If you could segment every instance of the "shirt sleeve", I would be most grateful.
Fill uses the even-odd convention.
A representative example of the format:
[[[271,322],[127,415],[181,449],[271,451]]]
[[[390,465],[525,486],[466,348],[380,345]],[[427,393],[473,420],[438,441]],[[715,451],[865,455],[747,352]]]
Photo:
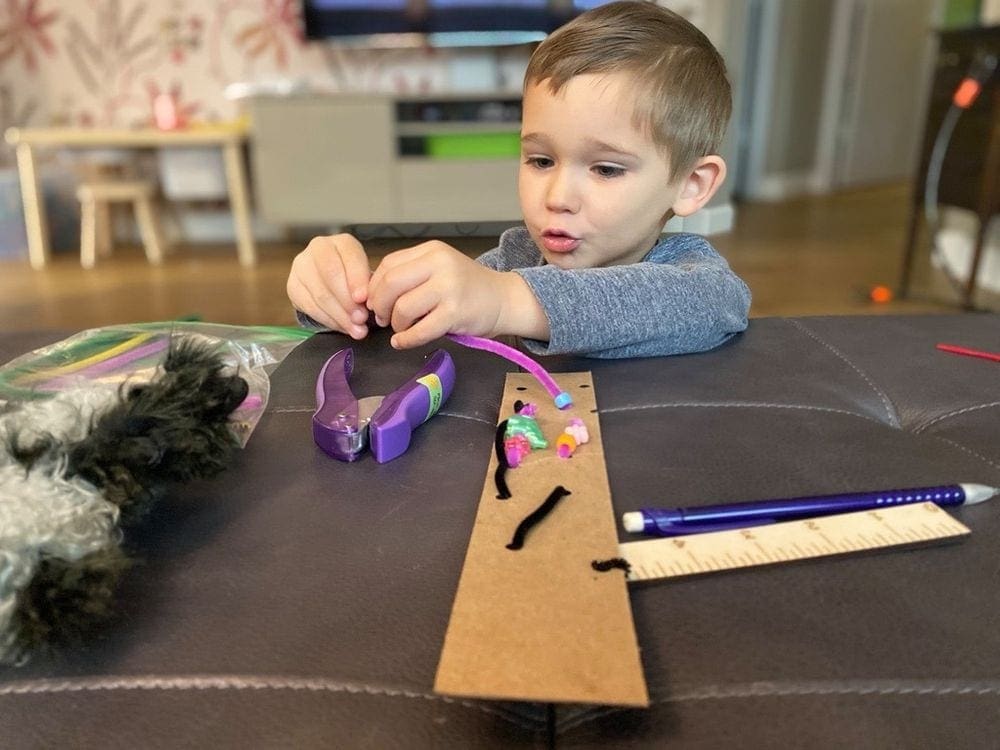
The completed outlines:
[[[523,340],[526,348],[534,354],[579,354],[600,358],[646,357],[698,352],[714,348],[747,328],[750,290],[706,240],[694,234],[675,235],[661,242],[642,262],[623,266],[567,270],[548,265],[516,269],[532,290],[549,319],[550,341]]]
[[[476,258],[477,262],[494,270],[505,272],[521,268],[543,265],[544,261],[541,254],[531,239],[526,229],[522,227],[514,227],[504,231],[500,236],[498,247],[484,253]]]

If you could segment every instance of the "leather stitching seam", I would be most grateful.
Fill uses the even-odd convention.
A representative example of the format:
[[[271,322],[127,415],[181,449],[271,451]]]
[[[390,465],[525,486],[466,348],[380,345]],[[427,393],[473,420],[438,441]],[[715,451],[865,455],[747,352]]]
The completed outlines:
[[[728,687],[715,685],[692,689],[650,702],[650,706],[663,704],[716,700],[821,696],[903,696],[907,695],[932,696],[1000,695],[1000,683],[990,681],[968,683],[960,680],[939,682],[927,681],[898,682],[885,680],[847,682],[843,684],[820,682],[793,684],[771,683],[753,683]],[[602,717],[620,712],[621,708],[605,707],[585,710],[559,723],[558,730],[561,733]]]
[[[900,427],[900,421],[893,408],[891,401],[882,389],[880,389],[868,375],[842,352],[832,345],[822,339],[798,320],[788,319],[788,322],[797,327],[807,335],[827,349],[853,369],[871,388],[881,400],[891,424],[896,427]]]
[[[969,406],[942,414],[916,427],[912,430],[915,434],[919,434],[933,425],[946,419],[982,409],[996,407],[1000,406],[1000,400],[991,402]]]
[[[792,409],[835,413],[864,419],[885,426],[884,422],[867,414],[837,408],[798,404],[787,404],[760,402],[678,402],[674,403],[651,404],[598,409],[601,415],[619,412],[645,410],[650,409],[687,407],[698,408],[754,408],[777,409]]]
[[[502,718],[522,728],[537,731],[545,730],[546,723],[543,718],[532,720],[526,716],[494,707],[485,702],[472,701],[402,689],[335,682],[319,678],[263,677],[224,675],[220,676],[193,676],[177,677],[157,676],[118,678],[100,678],[77,680],[41,680],[16,682],[0,685],[0,697],[9,696],[111,691],[160,690],[164,691],[247,690],[279,690],[339,693],[418,699],[456,704]]]

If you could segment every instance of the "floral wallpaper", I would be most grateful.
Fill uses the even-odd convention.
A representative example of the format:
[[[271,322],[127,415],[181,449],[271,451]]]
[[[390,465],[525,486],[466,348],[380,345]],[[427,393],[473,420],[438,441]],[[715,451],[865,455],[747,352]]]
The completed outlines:
[[[442,54],[429,50],[384,50],[336,49],[302,40],[299,0],[12,0],[0,0],[0,127],[29,124],[68,124],[84,126],[130,126],[152,122],[152,101],[160,93],[172,94],[186,119],[217,120],[235,117],[239,105],[224,96],[228,83],[290,79],[320,84],[327,89],[353,88],[411,90],[431,90],[443,84]]]
[[[322,91],[438,92],[482,85],[482,77],[517,92],[529,47],[466,50],[404,49],[367,49],[306,42],[300,29],[301,0],[0,0],[0,132],[11,126],[69,125],[83,127],[152,125],[155,100],[168,94],[180,119],[191,123],[230,120],[240,115],[240,101],[225,94],[230,84],[247,84],[281,92],[291,87]],[[42,176],[55,246],[74,247],[77,220],[71,164],[63,164],[50,152]],[[13,149],[0,139],[0,258],[24,253],[25,243]],[[725,14],[710,0],[656,0],[690,19],[712,37],[724,36]]]
[[[180,111],[190,119],[213,120],[233,118],[238,112],[238,104],[224,97],[226,85],[236,82],[296,81],[330,90],[377,90],[432,91],[448,87],[448,63],[458,52],[426,49],[376,50],[337,47],[305,42],[300,31],[300,0],[0,0],[0,128],[23,124],[134,125],[151,122],[153,99],[162,92],[172,94]],[[663,2],[698,22],[699,0]]]
[[[0,130],[23,125],[136,126],[153,123],[153,102],[164,93],[170,97],[181,119],[189,122],[229,120],[241,114],[238,100],[226,96],[227,85],[240,83],[280,88],[303,87],[320,91],[376,91],[429,92],[449,90],[461,71],[477,67],[463,64],[471,54],[481,70],[483,50],[367,49],[306,42],[300,28],[301,0],[0,0]],[[526,48],[497,49],[488,64],[498,68],[498,79],[517,91],[528,52]],[[709,0],[658,0],[701,26],[711,17]],[[13,164],[12,148],[0,142],[0,167]]]

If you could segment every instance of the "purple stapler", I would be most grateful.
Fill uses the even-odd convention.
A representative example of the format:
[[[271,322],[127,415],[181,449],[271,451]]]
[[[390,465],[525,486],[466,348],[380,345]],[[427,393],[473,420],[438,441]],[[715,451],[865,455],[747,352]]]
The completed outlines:
[[[312,417],[313,439],[330,456],[343,461],[356,461],[369,445],[376,462],[383,463],[398,457],[407,450],[413,430],[434,415],[451,394],[455,381],[455,368],[451,357],[445,350],[438,350],[429,357],[424,367],[405,383],[389,395],[356,398],[350,388],[349,381],[354,365],[353,349],[345,348],[334,354],[324,365],[319,374],[316,385],[317,408]]]

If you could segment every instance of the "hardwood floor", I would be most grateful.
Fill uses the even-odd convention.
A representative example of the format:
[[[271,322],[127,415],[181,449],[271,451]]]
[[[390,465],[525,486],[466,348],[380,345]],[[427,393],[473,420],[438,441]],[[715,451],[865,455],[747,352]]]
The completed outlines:
[[[906,229],[909,220],[911,195],[909,185],[899,184],[777,203],[739,205],[734,231],[712,238],[713,243],[748,284],[753,293],[752,317],[775,316],[865,314],[958,313],[959,294],[945,276],[931,265],[929,250],[926,246],[915,256],[909,298],[884,304],[873,303],[868,295],[874,285],[886,285],[895,291],[900,278]],[[981,309],[1000,310],[999,296],[980,291],[975,301]]]
[[[931,268],[925,253],[917,263],[912,299],[876,305],[866,297],[872,284],[897,285],[909,200],[907,186],[894,185],[824,197],[810,197],[782,203],[739,205],[734,231],[710,239],[754,291],[752,317],[834,314],[957,312],[955,292]],[[185,246],[176,248],[161,267],[148,265],[139,247],[118,247],[110,258],[100,259],[93,270],[82,269],[76,252],[57,253],[44,271],[33,271],[25,260],[0,262],[0,322],[5,330],[52,329],[70,331],[116,323],[163,320],[187,316],[231,324],[290,324],[294,321],[283,289],[291,260],[300,244],[270,244],[261,246],[259,266],[250,270],[238,266],[234,246]],[[495,238],[467,237],[450,241],[475,255],[491,247]],[[404,239],[365,242],[373,258],[411,243]]]

